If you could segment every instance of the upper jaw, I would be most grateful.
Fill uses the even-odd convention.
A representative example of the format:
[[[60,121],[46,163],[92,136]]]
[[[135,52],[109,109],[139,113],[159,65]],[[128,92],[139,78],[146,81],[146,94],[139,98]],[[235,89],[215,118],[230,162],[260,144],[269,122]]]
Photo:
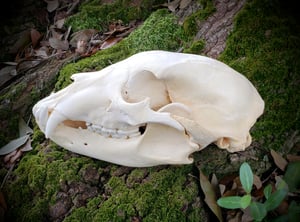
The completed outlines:
[[[37,104],[33,108],[33,113],[37,122],[40,128],[45,134],[46,138],[50,138],[53,134],[58,125],[62,124],[66,127],[69,127],[88,130],[93,133],[96,133],[107,138],[126,139],[135,138],[133,137],[141,136],[145,132],[146,124],[141,124],[134,126],[127,125],[126,127],[123,123],[122,127],[109,127],[91,122],[92,121],[76,120],[72,120],[61,113],[54,109],[52,110],[47,107]]]

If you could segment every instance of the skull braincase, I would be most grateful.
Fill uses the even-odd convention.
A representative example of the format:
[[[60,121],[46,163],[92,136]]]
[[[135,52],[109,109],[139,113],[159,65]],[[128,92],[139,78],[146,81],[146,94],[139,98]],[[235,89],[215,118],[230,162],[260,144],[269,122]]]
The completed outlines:
[[[33,108],[33,113],[40,128],[47,137],[68,150],[102,160],[122,165],[140,167],[164,164],[186,164],[192,162],[191,153],[202,149],[212,143],[231,152],[242,151],[251,144],[250,130],[264,110],[264,102],[255,88],[248,79],[220,61],[203,56],[162,51],[148,51],[135,54],[127,59],[107,67],[97,72],[82,73],[71,76],[74,82],[65,88],[39,101]]]

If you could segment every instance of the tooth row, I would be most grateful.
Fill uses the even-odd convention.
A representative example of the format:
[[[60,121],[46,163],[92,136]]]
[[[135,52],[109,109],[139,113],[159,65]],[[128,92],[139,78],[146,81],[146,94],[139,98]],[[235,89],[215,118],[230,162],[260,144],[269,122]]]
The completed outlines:
[[[114,138],[123,139],[127,139],[135,137],[142,135],[141,134],[139,131],[139,127],[138,127],[131,129],[118,129],[106,128],[102,126],[93,124],[91,123],[86,123],[87,129],[92,132],[97,133],[107,138]]]

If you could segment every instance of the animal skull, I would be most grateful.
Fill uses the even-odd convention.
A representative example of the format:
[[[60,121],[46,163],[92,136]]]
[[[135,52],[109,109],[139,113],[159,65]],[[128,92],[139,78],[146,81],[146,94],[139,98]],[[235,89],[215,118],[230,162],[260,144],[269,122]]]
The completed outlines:
[[[242,151],[251,144],[251,138],[249,131],[264,110],[264,102],[255,88],[245,77],[223,63],[207,57],[189,54],[160,51],[148,51],[136,54],[122,61],[95,72],[75,74],[71,78],[75,81],[67,87],[39,101],[33,108],[33,113],[40,128],[46,136],[61,146],[71,151],[98,159],[123,165],[137,167],[153,166],[163,164],[186,164],[194,162],[190,154],[203,148],[212,143],[231,152]]]

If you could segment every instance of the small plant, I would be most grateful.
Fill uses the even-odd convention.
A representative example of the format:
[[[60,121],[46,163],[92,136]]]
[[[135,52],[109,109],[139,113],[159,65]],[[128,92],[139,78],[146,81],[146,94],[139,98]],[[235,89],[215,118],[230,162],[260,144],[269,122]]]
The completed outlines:
[[[251,168],[248,163],[244,162],[240,167],[239,174],[240,181],[243,189],[244,189],[245,193],[243,196],[234,196],[222,197],[218,199],[217,204],[223,208],[232,209],[243,209],[250,208],[250,213],[254,221],[262,221],[266,216],[268,212],[274,210],[279,206],[286,196],[288,192],[288,186],[284,180],[279,177],[278,178],[275,186],[276,190],[274,192],[271,184],[267,185],[263,191],[265,199],[263,203],[255,200],[251,195],[254,177]]]

